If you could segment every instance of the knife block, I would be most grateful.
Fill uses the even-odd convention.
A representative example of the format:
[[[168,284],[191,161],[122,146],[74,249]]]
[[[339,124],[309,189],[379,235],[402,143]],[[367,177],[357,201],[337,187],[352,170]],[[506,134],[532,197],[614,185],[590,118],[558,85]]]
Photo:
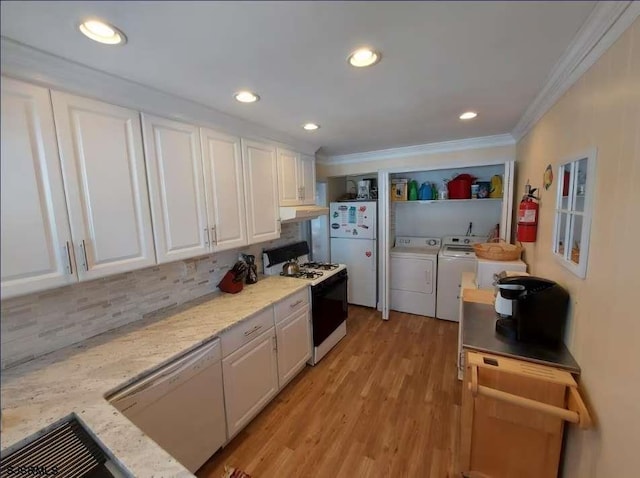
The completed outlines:
[[[243,287],[243,281],[234,282],[235,276],[231,271],[228,271],[218,285],[218,287],[221,291],[234,294],[242,291]]]

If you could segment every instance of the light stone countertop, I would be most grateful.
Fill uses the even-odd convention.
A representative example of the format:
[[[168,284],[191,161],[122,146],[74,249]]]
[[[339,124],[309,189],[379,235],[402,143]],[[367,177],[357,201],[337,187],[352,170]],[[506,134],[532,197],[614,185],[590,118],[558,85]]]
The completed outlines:
[[[111,453],[115,461],[136,477],[170,477],[193,476],[189,472],[106,401],[104,396],[146,375],[150,372],[219,335],[223,331],[248,318],[260,310],[308,286],[307,281],[276,276],[262,278],[257,284],[247,285],[240,294],[213,293],[155,317],[150,317],[102,334],[2,372],[1,382],[2,430],[0,442],[3,456],[43,433],[65,417],[75,414]]]

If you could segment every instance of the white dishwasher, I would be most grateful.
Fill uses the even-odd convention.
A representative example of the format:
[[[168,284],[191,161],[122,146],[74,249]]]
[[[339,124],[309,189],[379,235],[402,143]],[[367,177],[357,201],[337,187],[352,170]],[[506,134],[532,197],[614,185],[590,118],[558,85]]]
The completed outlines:
[[[108,398],[111,404],[121,412],[139,428],[191,472],[194,472],[208,460],[226,441],[226,426],[224,406],[220,340],[217,339],[198,348],[152,373],[151,375],[125,388]]]

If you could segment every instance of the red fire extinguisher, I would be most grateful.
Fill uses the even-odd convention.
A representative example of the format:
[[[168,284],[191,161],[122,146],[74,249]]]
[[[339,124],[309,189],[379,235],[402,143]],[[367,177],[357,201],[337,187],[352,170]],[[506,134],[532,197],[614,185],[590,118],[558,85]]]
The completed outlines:
[[[519,206],[518,215],[517,239],[521,242],[534,242],[536,241],[539,206],[538,202],[539,198],[533,195],[537,189],[533,188],[527,183],[525,186],[525,192]]]

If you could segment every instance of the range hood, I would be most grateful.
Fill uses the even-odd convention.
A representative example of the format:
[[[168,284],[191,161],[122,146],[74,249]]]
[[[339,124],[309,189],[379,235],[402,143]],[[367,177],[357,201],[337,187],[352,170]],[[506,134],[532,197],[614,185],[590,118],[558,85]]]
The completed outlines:
[[[329,214],[329,208],[315,205],[311,205],[309,206],[280,207],[280,218],[282,223],[298,222],[307,220],[314,219],[320,216]]]

